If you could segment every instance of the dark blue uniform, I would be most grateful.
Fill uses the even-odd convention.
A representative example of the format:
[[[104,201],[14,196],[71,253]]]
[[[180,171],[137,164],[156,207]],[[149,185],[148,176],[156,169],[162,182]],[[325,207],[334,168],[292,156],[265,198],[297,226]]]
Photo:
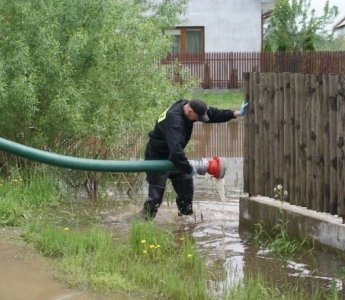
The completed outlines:
[[[176,172],[168,172],[156,171],[147,173],[147,180],[149,184],[149,189],[148,198],[144,205],[144,211],[150,217],[154,217],[158,209],[161,204],[166,186],[167,178],[171,179],[174,189],[177,194],[176,202],[180,214],[189,215],[193,213],[192,206],[194,190],[193,185],[193,178],[190,174],[193,172],[193,168],[189,163],[184,151],[185,147],[191,138],[194,121],[191,121],[185,116],[183,108],[189,101],[185,100],[180,100],[176,102],[160,116],[153,130],[149,134],[149,141],[146,147],[145,154],[145,160],[156,160],[167,159],[173,162],[175,166],[182,171]],[[234,118],[234,112],[229,109],[220,109],[213,107],[208,107],[207,114],[209,118],[209,123],[215,123],[226,122]]]

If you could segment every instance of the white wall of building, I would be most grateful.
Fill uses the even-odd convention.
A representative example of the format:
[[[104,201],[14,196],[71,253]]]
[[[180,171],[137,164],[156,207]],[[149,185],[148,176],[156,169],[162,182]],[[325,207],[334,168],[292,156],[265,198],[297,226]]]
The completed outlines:
[[[268,1],[256,0],[190,0],[186,14],[182,18],[182,20],[179,26],[204,26],[205,32],[205,52],[234,52],[261,51],[261,11],[263,2]]]

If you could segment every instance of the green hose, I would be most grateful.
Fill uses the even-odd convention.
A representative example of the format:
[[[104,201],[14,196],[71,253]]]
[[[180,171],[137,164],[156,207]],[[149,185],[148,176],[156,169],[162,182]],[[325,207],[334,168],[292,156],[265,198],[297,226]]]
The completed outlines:
[[[41,150],[26,146],[1,138],[0,139],[0,150],[18,156],[31,160],[41,162],[47,164],[70,169],[106,172],[137,172],[160,171],[177,171],[178,169],[170,160],[131,160],[125,161],[103,160],[79,158],[63,155]]]

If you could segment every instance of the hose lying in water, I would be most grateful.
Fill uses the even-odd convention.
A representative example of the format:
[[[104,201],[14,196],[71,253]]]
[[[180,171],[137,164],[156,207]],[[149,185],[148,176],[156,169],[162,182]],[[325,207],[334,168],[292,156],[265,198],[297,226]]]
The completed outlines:
[[[126,161],[104,160],[80,158],[58,154],[37,149],[13,142],[0,137],[0,150],[18,156],[31,160],[47,164],[70,169],[106,172],[139,172],[162,171],[177,171],[179,170],[170,160],[128,160]],[[194,161],[189,161],[194,167],[199,175],[203,175],[207,172],[217,178],[224,178],[226,168],[224,163],[217,157],[215,157],[208,161],[206,159],[202,159]]]

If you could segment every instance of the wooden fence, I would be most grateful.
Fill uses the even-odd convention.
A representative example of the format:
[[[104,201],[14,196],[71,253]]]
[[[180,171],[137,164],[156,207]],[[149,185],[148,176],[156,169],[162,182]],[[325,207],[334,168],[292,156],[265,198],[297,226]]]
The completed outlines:
[[[169,66],[175,62],[175,68],[171,68],[171,79],[177,82],[181,82],[188,79],[195,78],[201,87],[206,88],[241,88],[243,84],[242,75],[245,72],[286,72],[299,73],[320,74],[325,73],[329,74],[332,73],[336,74],[345,73],[345,52],[307,52],[285,53],[237,52],[231,52],[227,53],[219,53],[185,54],[171,55],[161,63]]]
[[[227,157],[243,157],[244,131],[244,124],[242,121],[232,120],[231,122],[221,123],[204,123],[198,122],[194,125],[194,129],[191,138],[193,142],[189,144],[192,148],[188,150],[188,158],[193,159],[206,158],[210,158],[214,156]]]
[[[324,74],[320,75],[281,73],[245,73],[244,78],[244,91],[249,94],[250,103],[245,120],[244,175],[244,189],[251,195],[262,195],[274,198],[274,187],[281,184],[288,193],[288,202],[322,212],[327,212],[344,216],[345,210],[345,75]]]

